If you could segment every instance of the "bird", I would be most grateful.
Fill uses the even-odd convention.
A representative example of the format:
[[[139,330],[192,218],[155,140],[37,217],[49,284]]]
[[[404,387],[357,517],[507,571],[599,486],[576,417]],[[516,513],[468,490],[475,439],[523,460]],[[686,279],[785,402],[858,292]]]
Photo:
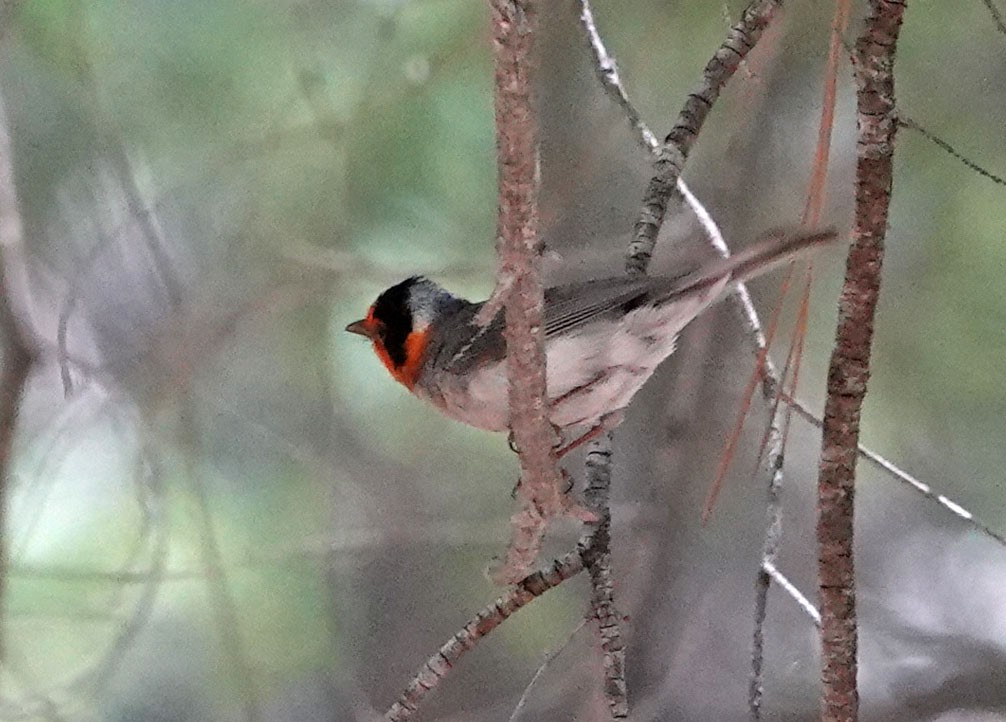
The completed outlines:
[[[621,276],[587,280],[545,288],[543,316],[548,417],[564,441],[558,457],[620,423],[625,408],[661,364],[674,352],[679,334],[694,319],[733,288],[811,249],[832,243],[840,237],[833,229],[809,231],[772,231],[733,256],[711,260],[692,270],[672,276]],[[486,325],[476,319],[485,302],[472,302],[455,295],[425,276],[413,275],[381,292],[363,318],[347,325],[345,331],[368,338],[377,357],[395,379],[417,397],[432,404],[449,417],[479,429],[500,432],[510,430],[506,346],[502,311]]]

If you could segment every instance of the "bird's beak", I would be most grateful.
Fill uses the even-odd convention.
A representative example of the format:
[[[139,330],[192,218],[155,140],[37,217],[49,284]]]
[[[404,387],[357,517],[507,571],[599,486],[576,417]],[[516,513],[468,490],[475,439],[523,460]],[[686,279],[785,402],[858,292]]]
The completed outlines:
[[[364,320],[358,320],[346,326],[345,331],[355,334],[370,338],[371,334],[366,325]]]

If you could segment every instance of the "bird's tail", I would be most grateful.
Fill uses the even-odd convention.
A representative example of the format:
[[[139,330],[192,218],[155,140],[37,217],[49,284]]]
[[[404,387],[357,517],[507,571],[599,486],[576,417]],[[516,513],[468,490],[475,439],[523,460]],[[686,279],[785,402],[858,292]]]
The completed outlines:
[[[723,284],[722,288],[727,289],[754,278],[809,251],[838,241],[840,237],[834,229],[807,231],[799,230],[774,230],[739,252],[727,258],[718,259],[705,264],[693,273],[681,279],[672,292],[674,296],[698,292]]]

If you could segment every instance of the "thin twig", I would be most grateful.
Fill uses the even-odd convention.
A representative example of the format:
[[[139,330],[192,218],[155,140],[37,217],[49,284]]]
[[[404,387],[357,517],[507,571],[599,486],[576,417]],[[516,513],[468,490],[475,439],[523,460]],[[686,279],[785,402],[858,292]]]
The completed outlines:
[[[35,674],[32,663],[27,659],[25,653],[15,648],[8,651],[4,656],[4,668],[10,680],[14,682],[17,692],[12,695],[9,690],[0,701],[0,719],[15,721],[43,719],[47,722],[67,722],[52,694],[44,690],[45,683]]]
[[[767,561],[763,561],[762,570],[773,580],[793,599],[810,618],[817,627],[820,627],[821,621],[820,613],[810,600],[784,575],[777,568],[774,563]]]
[[[592,616],[598,619],[601,630],[602,645],[605,649],[606,693],[614,718],[624,718],[627,712],[626,693],[624,685],[624,650],[617,622],[618,618],[611,595],[610,559],[600,559],[608,556],[610,514],[601,515],[602,508],[607,509],[606,499],[610,481],[610,440],[607,435],[592,444],[588,454],[588,484],[585,494],[588,502],[603,518],[588,525],[576,548],[559,559],[546,569],[533,573],[516,584],[505,594],[479,612],[426,661],[385,715],[386,722],[403,722],[411,718],[428,693],[435,689],[463,655],[514,613],[547,591],[578,574],[586,568],[591,568],[591,576],[601,575],[593,584],[595,598],[592,602]]]
[[[158,222],[156,214],[144,200],[114,115],[107,113],[104,108],[102,88],[99,77],[95,72],[88,51],[88,37],[89,25],[85,3],[73,3],[72,16],[75,27],[71,36],[77,44],[74,49],[77,74],[83,88],[91,92],[81,95],[93,116],[101,135],[103,149],[107,158],[115,171],[131,217],[135,218],[140,230],[140,234],[150,255],[150,268],[162,285],[172,309],[181,306],[184,290],[173,264],[166,250],[167,244]]]
[[[858,121],[856,204],[853,240],[839,304],[839,320],[828,375],[818,486],[818,565],[822,626],[822,722],[853,722],[858,719],[857,656],[858,641],[855,600],[853,503],[861,410],[867,388],[874,316],[880,288],[880,275],[893,176],[894,141],[898,125],[895,104],[893,65],[905,2],[896,0],[870,0],[870,11],[856,45],[855,71]]]
[[[149,621],[167,566],[170,537],[170,518],[164,496],[163,472],[160,463],[147,444],[142,444],[140,451],[140,476],[139,483],[145,490],[144,497],[137,500],[146,531],[149,560],[141,574],[145,577],[137,599],[125,621],[118,625],[115,638],[103,658],[88,676],[91,694],[95,694],[103,690],[126,659],[130,646]],[[131,566],[139,562],[139,552],[143,550],[138,548],[136,557],[131,561]]]
[[[783,510],[782,503],[784,451],[791,422],[791,411],[788,406],[780,410],[778,392],[771,401],[772,409],[769,425],[765,436],[766,462],[771,474],[767,497],[767,523],[762,550],[762,563],[756,576],[756,592],[748,705],[752,721],[759,722],[764,695],[764,664],[765,630],[771,581],[780,579],[774,575],[783,533]],[[837,97],[838,67],[851,8],[851,0],[837,0],[835,7],[830,36],[828,59],[825,69],[822,108],[811,178],[802,220],[803,227],[815,227],[820,224],[825,200],[825,189]],[[793,370],[789,383],[794,390],[798,381],[813,272],[812,266],[807,269],[796,340],[787,357],[786,366],[781,377],[785,384],[791,363]],[[784,583],[783,587],[803,608],[808,607],[798,589]],[[820,616],[814,608],[816,623],[820,626]],[[779,384],[774,384],[779,392]]]
[[[598,77],[609,94],[626,113],[632,127],[637,130],[636,140],[641,146],[655,155],[659,155],[659,144],[629,98],[617,72],[607,72],[603,69],[609,64],[613,68],[617,68],[615,59],[609,55],[593,20],[588,0],[581,0],[581,20],[588,34],[588,41],[593,52]],[[686,204],[696,217],[711,246],[725,259],[731,255],[729,247],[715,219],[689,188],[683,178],[678,177],[677,188]],[[740,282],[735,288],[732,296],[757,347],[761,349],[767,345],[759,318],[746,284]],[[776,375],[770,359],[766,359],[767,374],[763,375],[763,395],[767,400],[775,397],[774,379]]]
[[[434,690],[464,654],[476,646],[478,642],[513,614],[541,595],[582,571],[584,567],[581,551],[582,543],[576,550],[555,561],[549,568],[533,573],[515,585],[494,602],[481,610],[426,661],[395,703],[391,707],[383,718],[388,722],[403,722],[411,718],[428,693]]]
[[[589,0],[580,0],[581,9],[580,20],[585,31],[594,59],[593,67],[602,87],[623,111],[635,133],[636,139],[645,150],[655,153],[659,150],[660,144],[653,132],[649,129],[638,111],[630,100],[622,84],[615,59],[609,54],[596,26]]]
[[[530,694],[545,672],[558,657],[569,645],[575,637],[587,624],[589,618],[583,618],[570,633],[564,643],[549,652],[545,657],[526,686],[509,718],[509,722],[516,722],[530,698]]]
[[[982,0],[989,11],[996,25],[999,32],[1006,35],[1006,23],[1004,20],[1002,15],[993,0]]]
[[[616,61],[610,56],[597,29],[588,0],[581,0],[581,21],[594,57],[595,73],[608,94],[625,113],[640,145],[658,156],[658,169],[661,150],[653,135],[630,100],[618,74]],[[778,418],[774,413],[770,420],[766,438],[768,467],[771,475],[768,490],[768,524],[763,552],[763,568],[773,568],[781,537],[781,506],[779,499],[782,483],[783,438]],[[766,400],[773,401],[779,386],[779,377],[767,353],[767,341],[746,285],[739,284],[732,299],[740,312],[752,338],[759,362],[762,391]],[[763,629],[770,576],[761,571],[758,576],[758,590],[752,660],[754,670],[751,683],[751,709],[757,719],[762,687],[761,665],[763,642]],[[715,220],[690,190],[680,176],[682,167],[677,167],[673,186],[697,218],[711,244],[723,258],[730,257],[730,250]],[[627,268],[630,273],[644,272],[664,213],[661,208],[660,217],[652,227],[652,237],[643,248],[635,244],[630,248]],[[764,26],[753,30],[746,29],[743,23],[733,29],[724,47],[728,46],[732,38],[748,36],[756,40]],[[706,79],[707,83],[716,68],[716,57],[707,67]],[[687,105],[677,126],[685,125],[690,119]],[[767,7],[764,16],[766,24],[774,8]],[[688,147],[679,149],[683,166]],[[668,146],[672,143],[673,130],[667,141]],[[787,587],[786,592],[791,593],[796,589]],[[717,82],[725,83],[727,75]],[[745,20],[752,16],[745,12]]]
[[[62,300],[58,317],[56,342],[57,358],[65,398],[69,398],[73,392],[73,380],[69,347],[69,325],[76,308],[84,282],[87,280],[101,254],[109,247],[112,237],[100,232],[99,239],[72,270],[67,290]]]
[[[974,529],[1001,545],[1006,546],[1006,536],[995,531],[964,507],[943,494],[934,491],[932,487],[898,466],[880,454],[859,443],[858,454],[884,473],[894,478],[929,500],[936,503],[962,520]],[[801,400],[784,396],[783,400],[792,407],[795,413],[820,430],[823,426],[822,420],[807,408]]]
[[[968,168],[999,185],[1006,185],[1006,179],[993,173],[962,154],[946,141],[932,133],[912,119],[899,112],[898,119],[899,125],[917,132],[925,138],[936,145]]]
[[[586,459],[586,476],[585,501],[600,517],[592,532],[585,561],[590,575],[592,612],[598,621],[598,630],[601,641],[605,674],[604,693],[613,719],[628,717],[628,690],[625,675],[625,649],[621,634],[620,618],[614,603],[610,547],[610,487],[612,456],[612,434],[608,434],[591,444]],[[652,154],[658,153],[660,145],[629,98],[622,84],[615,59],[609,54],[595,23],[589,0],[581,0],[580,20],[592,53],[595,74],[603,89],[624,112],[641,147]],[[700,203],[691,195],[696,206],[705,212]],[[706,213],[705,217],[715,229],[715,224]],[[689,191],[679,179],[683,193]],[[645,273],[645,266],[636,272]],[[632,259],[627,254],[627,265]]]
[[[598,558],[602,554],[607,555],[609,515],[589,525],[575,549],[554,562],[550,567],[527,576],[494,602],[481,610],[425,662],[383,718],[388,722],[403,722],[410,719],[429,692],[434,690],[463,656],[510,616],[536,598],[592,565],[591,577],[610,567],[610,560]],[[614,718],[625,718],[625,714],[615,715],[625,707],[624,669],[618,670],[609,665],[624,664],[624,651],[617,623],[617,612],[614,608],[609,578],[594,583],[594,589],[603,588],[607,590],[605,597],[592,603],[592,613],[601,627],[602,644],[605,648],[606,691]],[[606,437],[592,444],[588,456],[588,470],[593,468],[596,474],[585,493],[590,503],[602,504],[607,494],[605,470],[609,468],[610,445],[604,450],[610,442]],[[620,695],[608,687],[617,685],[617,680],[621,681]]]
[[[588,0],[581,0],[581,17],[595,60],[595,71],[605,89],[626,114],[640,144],[657,154],[657,174],[651,182],[641,219],[636,228],[636,237],[630,247],[627,268],[630,273],[645,272],[669,200],[675,189],[695,214],[714,248],[724,257],[729,257],[730,251],[715,221],[681,179],[680,175],[692,143],[697,135],[703,120],[722,87],[760,36],[775,10],[776,3],[753,3],[745,13],[741,22],[734,26],[720,50],[707,66],[701,89],[691,96],[674,129],[660,148],[628,97],[619,77],[614,59],[609,55],[596,27]],[[781,504],[779,500],[783,477],[783,440],[778,418],[774,414],[769,423],[767,439],[767,464],[771,475],[768,490],[768,512],[769,520],[762,559],[771,565],[776,558],[781,537]],[[740,283],[734,297],[752,336],[764,372],[760,373],[764,398],[771,400],[779,387],[778,376],[767,355],[766,339],[746,285]],[[752,657],[754,669],[751,685],[751,708],[757,720],[762,687],[761,665],[763,642],[763,624],[766,611],[769,576],[759,572],[756,617]]]

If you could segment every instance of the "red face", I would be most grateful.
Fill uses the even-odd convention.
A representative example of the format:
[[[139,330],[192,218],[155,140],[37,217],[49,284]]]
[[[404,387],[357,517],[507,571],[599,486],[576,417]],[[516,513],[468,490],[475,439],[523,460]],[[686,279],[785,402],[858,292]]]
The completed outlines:
[[[375,315],[375,310],[378,304],[374,303],[368,310],[366,317],[347,326],[346,331],[367,337],[371,340],[375,353],[394,378],[409,389],[413,389],[420,373],[428,337],[426,330],[418,331],[408,331],[403,340],[396,340],[396,334],[389,333],[387,324]]]

